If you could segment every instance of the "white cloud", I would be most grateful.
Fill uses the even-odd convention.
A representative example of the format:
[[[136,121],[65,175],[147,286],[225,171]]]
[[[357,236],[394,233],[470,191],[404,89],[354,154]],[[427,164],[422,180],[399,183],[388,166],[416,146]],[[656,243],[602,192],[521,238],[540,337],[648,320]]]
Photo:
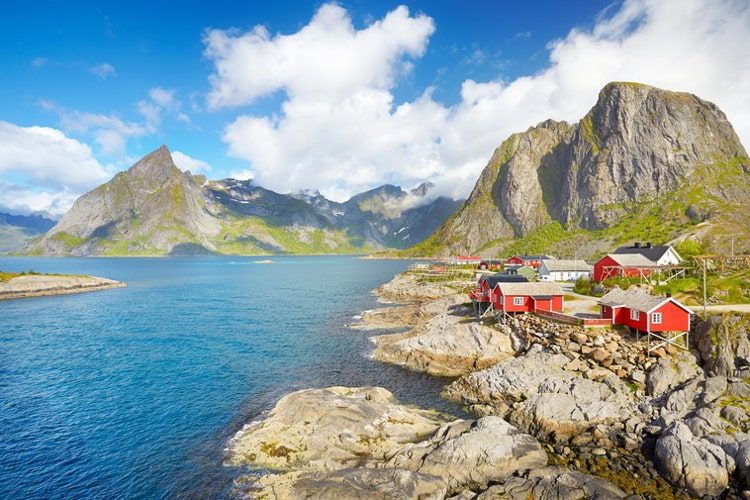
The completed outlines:
[[[69,138],[61,131],[53,128],[33,126],[29,127],[22,127],[6,122],[0,121],[0,173],[5,174],[13,173],[27,176],[31,179],[54,187],[86,188],[108,177],[106,170],[93,156],[90,147],[74,139]]]
[[[125,154],[127,140],[132,137],[140,137],[155,132],[156,126],[147,119],[145,123],[124,122],[119,116],[84,112],[52,105],[51,109],[59,114],[60,126],[68,133],[80,135],[91,134],[104,154]]]
[[[107,170],[94,158],[90,147],[74,139],[67,137],[61,130],[45,127],[23,127],[0,120],[0,174],[6,179],[13,180],[0,182],[0,205],[22,212],[45,211],[58,215],[65,211],[80,193],[106,180],[109,176]]]
[[[212,169],[210,165],[206,162],[198,159],[193,158],[182,152],[178,151],[173,151],[171,154],[174,162],[178,168],[184,171],[189,171],[194,174],[200,172],[210,172]]]
[[[87,69],[90,73],[102,79],[105,79],[116,74],[115,68],[110,64],[105,62],[91,66]]]
[[[230,172],[229,177],[234,179],[241,180],[251,180],[255,177],[251,170],[235,170]]]
[[[136,103],[135,109],[142,118],[142,121],[126,121],[114,114],[92,113],[66,108],[46,99],[39,99],[39,104],[43,109],[56,113],[59,118],[61,128],[66,132],[94,140],[103,154],[125,156],[129,139],[155,134],[161,126],[162,116],[166,113],[172,113],[175,119],[181,122],[190,123],[190,117],[184,113],[180,112],[181,102],[175,98],[175,92],[158,87],[154,87],[148,91],[148,98]]]
[[[666,88],[692,92],[717,104],[726,112],[746,146],[750,140],[750,4],[729,0],[695,0],[685,1],[627,0],[616,10],[605,11],[591,30],[576,29],[549,45],[549,65],[539,73],[509,81],[463,82],[460,102],[448,107],[434,101],[428,88],[415,102],[396,103],[392,93],[400,72],[423,53],[435,25],[427,16],[411,16],[403,6],[363,29],[355,29],[344,8],[325,4],[308,24],[293,34],[271,36],[263,26],[247,32],[210,30],[204,36],[205,54],[215,65],[207,104],[214,109],[248,104],[265,95],[283,90],[285,98],[277,116],[239,116],[223,132],[231,155],[248,160],[251,172],[261,184],[281,191],[312,187],[341,197],[385,181],[408,185],[424,180],[434,180],[441,192],[466,196],[493,150],[507,136],[549,118],[576,121],[594,104],[599,90],[610,80],[638,81]]]
[[[69,209],[80,194],[63,191],[50,191],[44,190],[40,191],[32,188],[0,182],[0,210],[14,214],[27,215],[37,213],[54,218],[59,218]]]
[[[366,87],[385,89],[392,85],[404,56],[419,57],[424,52],[429,37],[435,29],[432,19],[423,15],[411,17],[406,7],[399,7],[362,30],[356,30],[346,10],[336,4],[324,4],[309,23],[295,34],[271,36],[265,27],[257,26],[246,34],[235,31],[210,30],[204,35],[205,56],[216,64],[216,74],[211,77],[212,89],[208,97],[209,106],[213,108],[245,104],[283,88],[291,97],[327,99],[344,98]]]
[[[175,106],[179,107],[179,104],[175,99],[174,91],[165,89],[160,87],[155,87],[150,89],[148,93],[149,96],[154,103],[162,108],[171,109]]]

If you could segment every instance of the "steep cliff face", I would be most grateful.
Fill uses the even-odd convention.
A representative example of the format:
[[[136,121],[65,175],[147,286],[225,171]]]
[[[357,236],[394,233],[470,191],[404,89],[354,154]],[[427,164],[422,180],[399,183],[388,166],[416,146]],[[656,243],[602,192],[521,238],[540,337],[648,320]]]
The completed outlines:
[[[492,253],[529,238],[535,239],[533,247],[543,245],[537,233],[543,230],[550,245],[563,241],[576,244],[583,242],[605,247],[630,233],[616,234],[615,228],[622,224],[632,226],[662,212],[661,227],[647,228],[642,238],[662,239],[675,237],[695,224],[742,210],[750,199],[750,164],[747,154],[723,112],[713,104],[688,93],[672,92],[640,84],[616,82],[607,85],[601,92],[594,108],[577,124],[547,121],[510,137],[495,151],[469,198],[457,215],[445,223],[433,237],[414,250],[418,253],[444,253],[486,251]]]
[[[427,236],[458,208],[461,202],[440,198],[428,198],[429,185],[422,186],[409,193],[395,186],[385,186],[356,196],[344,203],[331,202],[318,193],[280,194],[256,185],[252,182],[229,179],[213,181],[181,171],[176,167],[167,148],[162,146],[107,183],[80,197],[55,227],[28,248],[28,253],[62,255],[142,255],[191,254],[212,252],[236,254],[287,253],[352,253],[387,247],[402,248]]]

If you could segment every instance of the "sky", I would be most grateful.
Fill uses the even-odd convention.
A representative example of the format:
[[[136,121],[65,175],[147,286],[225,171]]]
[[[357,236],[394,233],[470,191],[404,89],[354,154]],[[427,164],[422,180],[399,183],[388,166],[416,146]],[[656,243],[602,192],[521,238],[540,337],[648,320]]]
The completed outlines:
[[[273,2],[186,2],[65,2],[14,2],[4,6],[0,26],[0,209],[17,213],[43,212],[59,218],[78,196],[104,182],[162,144],[169,146],[178,167],[213,178],[251,178],[258,184],[283,193],[313,188],[338,201],[387,182],[409,188],[427,180],[437,185],[434,193],[458,198],[467,196],[496,147],[508,136],[549,118],[576,122],[595,104],[599,90],[611,80],[636,81],[696,94],[717,104],[728,116],[746,148],[750,143],[750,0],[653,0],[541,2]]]

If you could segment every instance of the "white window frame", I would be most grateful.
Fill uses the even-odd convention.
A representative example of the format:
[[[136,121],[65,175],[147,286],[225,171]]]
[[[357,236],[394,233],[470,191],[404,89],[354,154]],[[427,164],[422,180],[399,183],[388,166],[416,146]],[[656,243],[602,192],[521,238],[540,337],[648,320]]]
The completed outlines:
[[[516,306],[520,306],[524,305],[524,298],[519,296],[515,296],[517,297],[513,297],[513,305]]]
[[[661,312],[655,312],[651,314],[651,323],[657,325],[658,325],[662,324],[663,318],[663,316]]]
[[[640,311],[633,309],[631,309],[630,312],[630,319],[634,321],[639,321],[640,319]]]

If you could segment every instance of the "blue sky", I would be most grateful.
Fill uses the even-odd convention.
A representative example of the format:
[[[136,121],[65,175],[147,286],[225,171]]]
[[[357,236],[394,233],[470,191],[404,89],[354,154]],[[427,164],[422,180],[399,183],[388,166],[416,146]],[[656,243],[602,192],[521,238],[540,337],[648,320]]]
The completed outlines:
[[[7,129],[0,133],[0,152],[12,151],[0,163],[0,205],[18,211],[46,209],[59,214],[77,196],[163,143],[181,155],[180,167],[200,167],[211,177],[250,176],[280,192],[312,187],[338,199],[386,181],[410,186],[424,180],[437,181],[442,194],[465,196],[493,150],[507,134],[547,118],[576,120],[596,101],[596,89],[611,79],[629,79],[696,92],[731,107],[744,131],[746,102],[740,95],[747,86],[747,44],[738,38],[749,31],[746,2],[719,2],[621,2],[595,1],[551,2],[408,2],[404,11],[398,2],[342,2],[338,4],[290,2],[82,2],[16,3],[5,6],[0,26],[0,119]],[[734,87],[693,73],[702,57],[712,57],[711,63],[736,72]],[[694,38],[677,38],[669,18],[681,19]],[[43,151],[50,140],[56,144],[36,160],[21,157],[20,150]],[[708,42],[700,36],[719,27],[728,35]],[[735,55],[718,53],[713,45],[735,43]],[[641,48],[646,40],[662,47],[652,51]],[[42,140],[28,127],[45,127]],[[250,36],[258,25],[265,27],[265,35]],[[359,77],[373,66],[380,72]],[[682,48],[691,53],[677,62]]]

